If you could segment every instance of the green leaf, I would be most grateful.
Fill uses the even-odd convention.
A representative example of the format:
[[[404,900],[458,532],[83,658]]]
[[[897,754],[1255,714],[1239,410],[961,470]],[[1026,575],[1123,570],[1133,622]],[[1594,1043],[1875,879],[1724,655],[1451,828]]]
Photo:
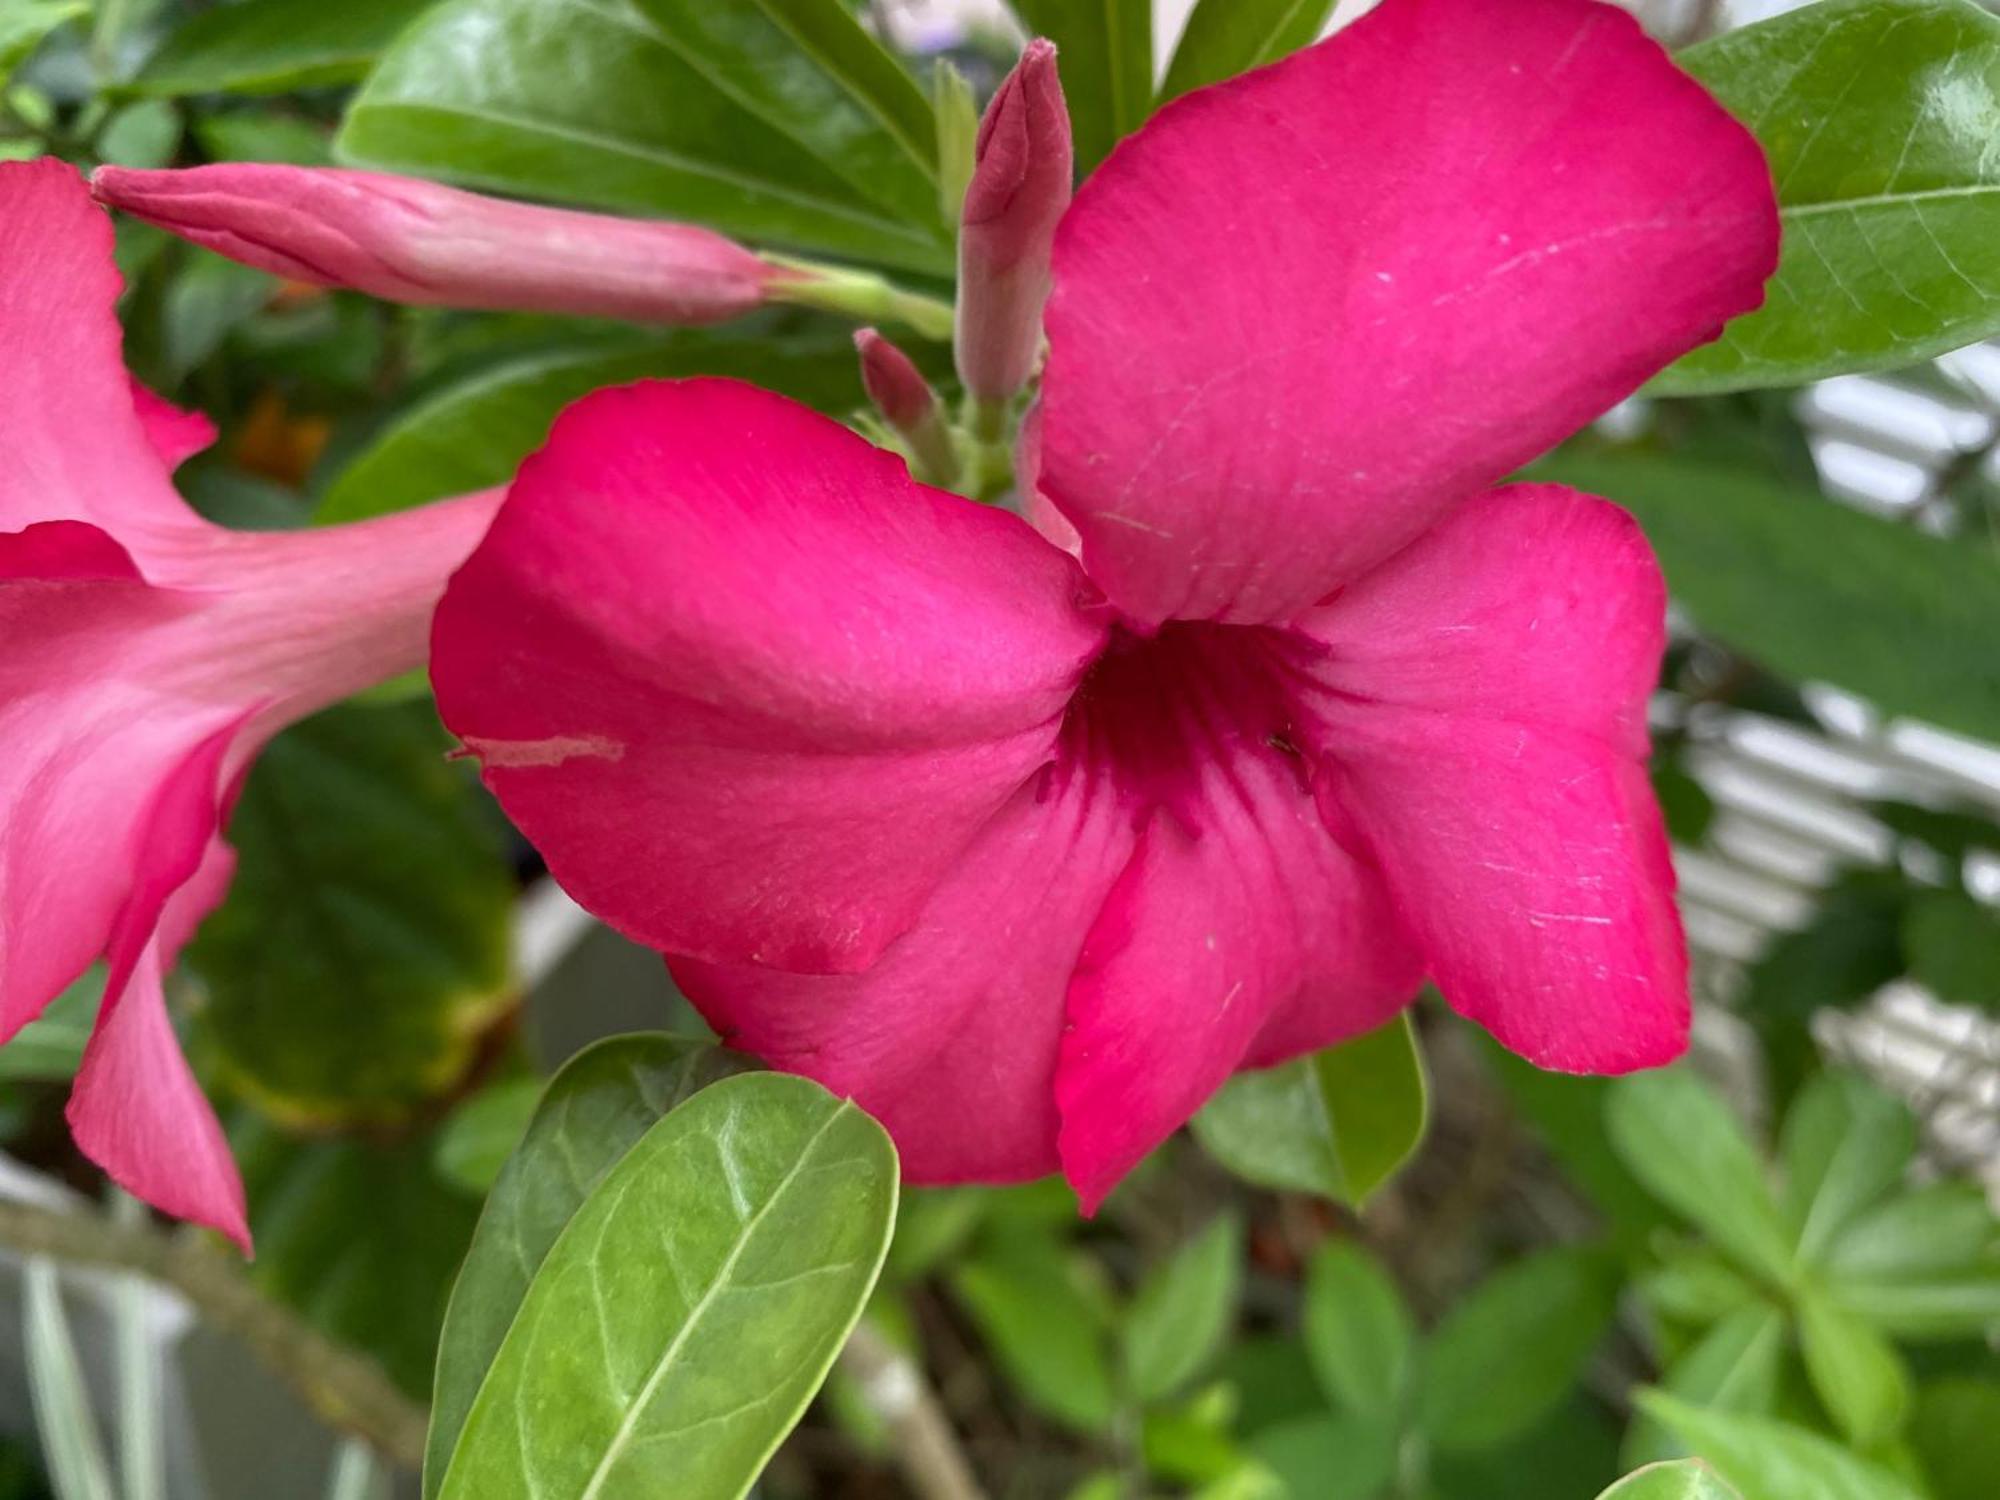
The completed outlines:
[[[1798,1312],[1802,1352],[1813,1388],[1841,1431],[1857,1449],[1874,1450],[1899,1431],[1907,1416],[1911,1398],[1909,1373],[1895,1351],[1875,1330],[1849,1312],[1820,1295],[1808,1294],[1799,1299]]]
[[[1740,1259],[1753,1272],[1781,1285],[1791,1276],[1791,1246],[1756,1152],[1725,1103],[1688,1068],[1682,1067],[1625,1077],[1612,1087],[1605,1119],[1613,1145],[1627,1166],[1656,1197],[1704,1231],[1716,1245]]]
[[[1228,1169],[1249,1181],[1275,1189],[1311,1191],[1360,1208],[1405,1164],[1422,1141],[1428,1122],[1427,1084],[1412,1024],[1407,1013],[1374,1032],[1280,1067],[1238,1074],[1193,1120],[1194,1132],[1205,1148]]]
[[[1969,1272],[1910,1280],[1843,1279],[1829,1284],[1826,1294],[1841,1306],[1875,1326],[1878,1331],[1898,1340],[1912,1342],[1990,1336],[2000,1329],[2000,1259],[1994,1259]]]
[[[1757,25],[1734,30],[1682,52],[1676,59],[1756,133],[1770,161],[1784,219],[1781,260],[1762,309],[1730,323],[1721,340],[1685,357],[1653,385],[1658,392],[1679,393],[1795,384],[1845,371],[1906,365],[2000,331],[2000,163],[1989,148],[2000,129],[2000,21],[1963,0],[1825,0]]]
[[[27,1024],[0,1048],[0,1080],[66,1081],[74,1076],[94,1026],[107,975],[102,965],[95,965],[50,1002],[36,1019]]]
[[[599,1182],[545,1257],[468,1416],[441,1489],[443,1500],[598,1500],[617,1495],[670,1494],[696,1500],[742,1496],[818,1388],[867,1301],[889,1244],[897,1190],[897,1161],[887,1134],[868,1116],[802,1077],[761,1072],[728,1079],[698,1093],[656,1124]]]
[[[1277,59],[1316,40],[1331,15],[1337,0],[1199,0],[1176,46],[1160,92],[1162,101]]]
[[[1665,1371],[1661,1384],[1668,1394],[1702,1408],[1756,1414],[1769,1413],[1774,1402],[1786,1347],[1787,1319],[1778,1308],[1763,1303],[1739,1308],[1720,1319]],[[1687,1451],[1652,1418],[1641,1413],[1634,1422],[1624,1446],[1623,1457],[1628,1466],[1682,1456]]]
[[[1971,1182],[1940,1182],[1903,1195],[1864,1213],[1841,1233],[1823,1263],[1823,1274],[1832,1281],[1911,1281],[1973,1270],[1995,1244],[1996,1220],[1982,1188]]]
[[[299,1141],[251,1117],[232,1132],[232,1145],[244,1172],[257,1253],[250,1270],[261,1291],[298,1310],[327,1336],[370,1352],[399,1386],[419,1401],[429,1395],[446,1297],[473,1227],[476,1207],[459,1194],[441,1191],[430,1162],[431,1142],[420,1138],[389,1146],[343,1141]]]
[[[1995,1476],[2000,1474],[2000,1383],[1956,1376],[1928,1384],[1921,1389],[1909,1435],[1935,1500],[1991,1500]]]
[[[398,416],[329,488],[315,515],[323,523],[364,519],[451,495],[507,483],[523,459],[543,443],[556,416],[568,404],[593,390],[641,379],[717,375],[749,380],[826,410],[852,404],[859,393],[851,342],[812,335],[775,337],[762,324],[753,326],[761,337],[690,332],[659,338],[646,336],[544,350],[503,361],[422,398]]]
[[[1696,1459],[1653,1464],[1632,1474],[1602,1492],[1598,1500],[1742,1500],[1707,1466]]]
[[[1595,1494],[1619,1475],[1618,1434],[1602,1406],[1579,1389],[1524,1431],[1498,1446],[1469,1450],[1431,1450],[1426,1457],[1433,1487],[1424,1500],[1550,1500]]]
[[[209,989],[202,1024],[239,1088],[275,1118],[313,1124],[401,1121],[459,1082],[474,1060],[483,1026],[511,1003],[509,922],[516,890],[494,819],[466,770],[443,759],[449,745],[428,702],[385,708],[339,707],[287,730],[268,747],[252,771],[228,830],[239,864],[226,902],[203,926],[189,953]]]
[[[489,1191],[522,1138],[534,1114],[542,1091],[539,1079],[514,1078],[489,1086],[455,1107],[438,1132],[434,1160],[440,1175],[455,1185],[481,1198]]]
[[[131,86],[139,92],[165,96],[222,92],[245,93],[278,92],[357,80],[404,27],[434,0],[246,0],[200,11],[178,26],[138,73]]]
[[[710,1084],[745,1070],[748,1061],[712,1045],[658,1034],[611,1037],[576,1054],[552,1078],[519,1145],[494,1184],[451,1294],[438,1347],[433,1413],[424,1468],[424,1500],[434,1498],[477,1393],[546,1255],[597,1184],[666,1113]]]
[[[1342,1416],[1315,1415],[1281,1423],[1256,1433],[1247,1444],[1251,1452],[1282,1480],[1285,1494],[1297,1500],[1375,1500],[1395,1474],[1399,1433],[1394,1425],[1350,1414]]]
[[[1960,891],[1929,891],[1914,897],[1906,912],[1901,933],[1911,975],[1947,1003],[1981,1008],[1991,1013],[2000,1013],[2000,912]]]
[[[939,217],[935,127],[923,92],[838,0],[552,0],[446,0],[401,36],[350,106],[336,151],[352,162],[605,209],[698,222],[747,239],[842,254],[943,276],[952,270],[951,237]]]
[[[1524,1432],[1560,1404],[1573,1387],[1608,1326],[1614,1310],[1617,1282],[1603,1256],[1589,1251],[1562,1249],[1535,1254],[1496,1273],[1453,1308],[1432,1335],[1424,1368],[1419,1414],[1425,1431],[1440,1448],[1463,1450],[1492,1447]]]
[[[1805,1261],[1818,1261],[1844,1228],[1898,1185],[1917,1148],[1917,1125],[1907,1105],[1857,1075],[1827,1072],[1814,1079],[1793,1103],[1784,1123],[1779,1154],[1785,1177],[1780,1206],[1793,1229],[1798,1257]]]
[[[1656,1392],[1639,1395],[1639,1406],[1663,1423],[1741,1493],[1741,1500],[1921,1500],[1899,1476],[1856,1457],[1819,1434],[1768,1418],[1707,1411]]]
[[[1241,1279],[1242,1228],[1233,1215],[1221,1215],[1183,1245],[1139,1285],[1123,1329],[1122,1350],[1128,1388],[1140,1402],[1155,1402],[1177,1392],[1212,1359],[1226,1336],[1236,1305]]]
[[[1113,1369],[1108,1351],[1101,1305],[1082,1286],[1077,1268],[1059,1244],[1041,1234],[1022,1234],[1001,1239],[958,1267],[950,1280],[954,1291],[974,1320],[1002,1371],[1031,1406],[1053,1419],[1083,1433],[1101,1433],[1109,1427],[1115,1408]]]
[[[0,84],[7,82],[15,70],[39,47],[43,40],[59,26],[88,12],[90,6],[83,0],[10,0],[4,10],[0,10]]]
[[[1013,0],[1030,32],[1053,40],[1060,50],[1060,69],[1072,119],[1078,172],[1089,173],[1121,138],[1142,124],[1153,107],[1154,96],[1151,0]]]
[[[1322,1388],[1337,1409],[1392,1426],[1398,1423],[1411,1384],[1416,1338],[1411,1315],[1394,1283],[1373,1257],[1352,1242],[1333,1240],[1320,1249],[1307,1268],[1303,1323],[1307,1350]]]
[[[1868,697],[1887,712],[1911,715],[1979,738],[2000,739],[2000,656],[1990,646],[2000,635],[2000,564],[1978,548],[1960,545],[1724,467],[1629,452],[1574,453],[1535,466],[1536,475],[1605,496],[1634,511],[1663,562],[1671,591],[1700,627],[1788,681],[1827,681]]]

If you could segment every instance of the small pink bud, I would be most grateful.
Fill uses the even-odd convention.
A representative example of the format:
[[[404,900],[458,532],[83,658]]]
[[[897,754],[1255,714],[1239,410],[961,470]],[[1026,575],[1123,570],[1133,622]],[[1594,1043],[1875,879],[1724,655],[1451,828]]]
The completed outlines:
[[[956,360],[967,389],[984,401],[1003,401],[1027,384],[1040,346],[1042,310],[1049,293],[1052,240],[1072,194],[1073,154],[1070,122],[1058,75],[1055,45],[1039,38],[1031,42],[988,106],[980,127],[962,221]]]
[[[248,265],[297,281],[348,288],[397,302],[488,309],[519,309],[672,324],[710,323],[738,316],[760,305],[772,280],[790,275],[720,235],[693,226],[625,219],[517,203],[387,174],[260,164],[223,164],[180,170],[97,169],[91,186],[98,200]]]
[[[908,356],[873,328],[863,328],[855,334],[864,388],[887,424],[906,444],[919,479],[947,486],[957,481],[959,466],[957,450],[932,387]]]

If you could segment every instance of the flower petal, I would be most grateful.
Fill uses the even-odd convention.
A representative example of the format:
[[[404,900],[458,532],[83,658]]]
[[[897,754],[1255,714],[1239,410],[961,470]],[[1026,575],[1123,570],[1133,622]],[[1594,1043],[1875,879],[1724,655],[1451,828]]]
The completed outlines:
[[[1080,531],[1086,568],[1122,609],[1145,625],[1171,617],[1267,622],[1288,617],[1409,542],[1450,506],[1545,450],[1756,303],[1776,257],[1778,224],[1768,170],[1755,142],[1618,9],[1589,0],[1390,0],[1375,12],[1291,59],[1171,103],[1084,184],[1058,238],[1044,385],[1041,488]]]
[[[176,468],[187,458],[211,445],[216,439],[217,431],[212,421],[201,411],[179,408],[132,378],[129,382],[135,409],[148,440],[159,458],[170,470]]]
[[[199,745],[162,781],[145,818],[132,887],[116,917],[107,952],[110,970],[103,1005],[72,1091],[67,1116],[79,1148],[127,1190],[168,1214],[216,1228],[250,1251],[243,1187],[221,1127],[180,1051],[166,1012],[161,977],[200,920],[220,900],[233,870],[233,854],[218,838],[220,777],[241,725],[232,722]]]
[[[0,162],[0,367],[6,371],[0,394],[0,532],[58,518],[88,520],[108,527],[129,545],[146,533],[205,531],[207,527],[177,496],[142,422],[122,357],[122,335],[114,312],[121,282],[112,260],[112,226],[72,167],[50,158],[26,162]]]
[[[896,1142],[906,1180],[917,1183],[1018,1181],[1058,1170],[1054,1076],[1067,987],[1087,933],[1134,844],[1130,821],[1106,786],[1072,768],[1052,769],[996,816],[928,901],[912,929],[891,944],[874,966],[857,975],[795,975],[762,968],[669,960],[675,979],[727,1042],[855,1100],[885,1125]]]
[[[671,953],[817,973],[863,970],[906,928],[982,827],[1054,752],[1062,711],[1105,630],[1077,609],[1078,569],[1016,518],[915,484],[900,461],[795,403],[732,381],[703,380],[602,391],[568,410],[542,452],[526,463],[491,532],[449,587],[434,632],[434,676],[445,721],[483,760],[487,783],[575,898],[630,936]]]
[[[1328,650],[1310,672],[1323,691],[1309,695],[1312,740],[1329,765],[1321,796],[1374,852],[1447,1000],[1534,1064],[1563,1071],[1615,1072],[1667,1062],[1684,1048],[1689,1017],[1685,953],[1665,835],[1645,769],[1644,705],[1664,646],[1663,591],[1656,564],[1635,523],[1611,504],[1548,485],[1501,490],[1458,511],[1431,533],[1302,623]]]

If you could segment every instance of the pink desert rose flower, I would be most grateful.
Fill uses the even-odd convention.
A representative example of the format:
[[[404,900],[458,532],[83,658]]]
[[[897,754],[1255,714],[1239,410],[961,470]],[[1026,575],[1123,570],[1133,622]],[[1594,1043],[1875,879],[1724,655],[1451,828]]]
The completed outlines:
[[[922,486],[860,438],[780,397],[719,380],[645,385],[595,395],[568,411],[445,596],[434,631],[434,672],[446,720],[484,760],[486,779],[568,889],[615,927],[664,951],[683,988],[728,1041],[856,1099],[892,1129],[911,1181],[1014,1180],[1062,1169],[1089,1208],[1237,1069],[1269,1065],[1384,1024],[1428,974],[1455,1007],[1544,1068],[1612,1072],[1664,1063],[1684,1048],[1689,998],[1667,846],[1646,775],[1645,701],[1663,648],[1663,581],[1634,521],[1605,501],[1544,484],[1490,487],[1759,302],[1779,239],[1770,177],[1755,142],[1620,11],[1592,0],[1394,0],[1324,44],[1166,107],[1082,186],[1055,239],[1046,371],[1024,465],[1033,523]]]
[[[109,966],[107,989],[68,1107],[77,1144],[125,1188],[172,1214],[216,1227],[248,1248],[242,1187],[219,1126],[179,1051],[162,998],[162,977],[202,916],[221,898],[233,865],[219,830],[242,774],[261,745],[284,724],[424,661],[429,616],[445,579],[481,534],[500,496],[479,494],[366,524],[292,533],[238,534],[201,520],[174,492],[171,467],[213,439],[213,427],[131,383],[123,367],[110,222],[72,168],[55,161],[0,164],[0,578],[0,888],[0,1040],[11,1036],[100,956]]]

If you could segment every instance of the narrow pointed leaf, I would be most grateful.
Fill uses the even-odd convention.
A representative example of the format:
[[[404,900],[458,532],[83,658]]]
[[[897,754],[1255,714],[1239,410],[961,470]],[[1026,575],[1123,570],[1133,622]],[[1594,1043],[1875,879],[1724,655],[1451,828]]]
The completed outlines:
[[[1741,1500],[1706,1464],[1696,1460],[1684,1460],[1651,1465],[1628,1476],[1602,1493],[1598,1500]]]
[[[1151,112],[1154,96],[1151,0],[1015,0],[1015,8],[1032,33],[1052,39],[1059,47],[1061,72],[1072,118],[1078,172],[1087,174],[1122,137],[1138,127]]]
[[[611,1037],[574,1056],[551,1080],[523,1138],[494,1184],[453,1289],[441,1334],[424,1475],[424,1500],[435,1496],[476,1395],[547,1253],[598,1182],[662,1117],[706,1086],[745,1070],[748,1060],[706,1043],[659,1034]]]
[[[1796,1235],[1797,1253],[1802,1259],[1818,1261],[1847,1225],[1879,1201],[1900,1181],[1917,1148],[1917,1126],[1910,1109],[1901,1101],[1855,1075],[1829,1072],[1816,1078],[1796,1100],[1786,1118],[1781,1138],[1781,1162],[1785,1177],[1781,1206]]]
[[[1123,1351],[1128,1387],[1138,1399],[1147,1403],[1172,1395],[1196,1375],[1222,1345],[1235,1309],[1241,1279],[1242,1225],[1225,1213],[1191,1238],[1139,1285],[1123,1331]]]
[[[400,36],[351,105],[336,150],[351,162],[606,209],[702,223],[753,241],[844,254],[943,275],[951,269],[951,238],[939,215],[935,128],[924,92],[836,0],[467,0],[447,0]]]
[[[1176,46],[1160,92],[1162,101],[1275,60],[1316,40],[1332,14],[1337,0],[1199,0]]]
[[[743,1495],[824,1379],[875,1283],[893,1229],[897,1162],[886,1133],[868,1116],[805,1079],[767,1072],[729,1079],[697,1094],[653,1127],[599,1183],[544,1259],[468,1417],[441,1492],[446,1500],[594,1500],[646,1495],[725,1500]]]
[[[1795,384],[1842,372],[1906,365],[2000,331],[2000,160],[1990,147],[2000,128],[2000,21],[1967,0],[1825,0],[1762,23],[1732,31],[1680,53],[1677,60],[1757,134],[1770,160],[1784,224],[1781,260],[1763,308],[1733,322],[1719,341],[1690,354],[1654,383],[1663,394]]]
[[[1417,1339],[1412,1317],[1393,1281],[1370,1255],[1352,1243],[1333,1241],[1323,1247],[1308,1266],[1303,1331],[1313,1368],[1330,1403],[1338,1411],[1392,1426],[1398,1421],[1411,1383]]]
[[[109,1468],[63,1300],[57,1265],[44,1257],[34,1257],[22,1267],[23,1331],[29,1389],[36,1424],[59,1500],[115,1500]]]
[[[1662,1422],[1746,1500],[1920,1500],[1908,1483],[1888,1470],[1858,1458],[1818,1433],[1773,1419],[1708,1411],[1658,1393],[1641,1393],[1639,1406]]]
[[[1798,1310],[1801,1349],[1812,1386],[1839,1429],[1858,1450],[1874,1451],[1899,1431],[1907,1417],[1912,1397],[1909,1371],[1888,1341],[1866,1322],[1824,1296],[1810,1292],[1801,1299]]]
[[[1728,1312],[1666,1369],[1661,1385],[1668,1394],[1703,1408],[1766,1415],[1772,1407],[1786,1350],[1787,1319],[1779,1308],[1760,1302]],[[1630,1429],[1622,1451],[1623,1461],[1632,1466],[1682,1456],[1688,1451],[1652,1418],[1640,1413]]]

